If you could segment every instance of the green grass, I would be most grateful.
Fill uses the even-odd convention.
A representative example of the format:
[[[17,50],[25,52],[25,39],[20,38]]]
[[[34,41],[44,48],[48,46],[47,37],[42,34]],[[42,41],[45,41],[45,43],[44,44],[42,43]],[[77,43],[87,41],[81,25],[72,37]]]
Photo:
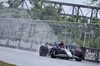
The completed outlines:
[[[0,62],[0,66],[17,66],[13,64],[9,64],[5,62],[1,61]]]

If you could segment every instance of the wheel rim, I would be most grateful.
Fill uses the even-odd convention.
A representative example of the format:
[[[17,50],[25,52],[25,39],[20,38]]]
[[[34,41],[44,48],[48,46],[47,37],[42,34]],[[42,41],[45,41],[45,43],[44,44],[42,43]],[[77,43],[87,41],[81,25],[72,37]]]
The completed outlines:
[[[55,51],[53,51],[53,56],[55,56]]]

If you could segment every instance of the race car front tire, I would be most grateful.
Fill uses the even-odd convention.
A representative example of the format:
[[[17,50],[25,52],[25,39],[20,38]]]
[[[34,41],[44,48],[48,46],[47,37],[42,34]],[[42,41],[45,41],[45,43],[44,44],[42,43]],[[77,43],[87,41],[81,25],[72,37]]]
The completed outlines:
[[[51,51],[51,58],[56,58],[56,56],[54,56],[58,53],[57,52],[56,48],[52,48]]]
[[[75,59],[77,60],[75,61],[81,61],[82,59],[82,51],[76,51],[75,56],[80,57]]]

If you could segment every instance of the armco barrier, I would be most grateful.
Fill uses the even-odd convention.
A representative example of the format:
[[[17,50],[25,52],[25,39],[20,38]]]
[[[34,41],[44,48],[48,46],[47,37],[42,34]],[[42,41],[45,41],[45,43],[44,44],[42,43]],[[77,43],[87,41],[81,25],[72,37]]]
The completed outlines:
[[[100,62],[100,49],[90,48],[80,47],[78,46],[68,45],[69,48],[75,51],[75,50],[80,49],[82,50],[83,54],[83,60],[86,60],[96,62]]]
[[[86,48],[84,59],[85,57],[85,60],[88,60],[96,62],[100,62],[100,49],[88,48]]]
[[[36,51],[37,50],[36,48],[38,48],[39,45],[35,43],[35,41],[32,40],[32,41],[29,41],[29,40],[21,40],[21,39],[13,38],[12,40],[11,38],[3,38],[3,37],[0,37],[0,46],[11,47],[11,48],[24,49],[24,50],[31,50],[31,51]],[[35,43],[35,44],[34,43]]]

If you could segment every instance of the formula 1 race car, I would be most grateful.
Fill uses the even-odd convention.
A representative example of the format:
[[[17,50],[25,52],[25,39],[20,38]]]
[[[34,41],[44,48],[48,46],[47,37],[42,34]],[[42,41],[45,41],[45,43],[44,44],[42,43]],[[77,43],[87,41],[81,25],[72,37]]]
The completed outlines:
[[[68,59],[75,59],[77,61],[81,61],[82,59],[82,51],[80,50],[72,51],[71,49],[67,49],[67,46],[63,45],[59,45],[58,43],[47,43],[45,44],[40,46],[39,53],[40,56],[51,56],[51,58],[56,58],[56,57]]]

